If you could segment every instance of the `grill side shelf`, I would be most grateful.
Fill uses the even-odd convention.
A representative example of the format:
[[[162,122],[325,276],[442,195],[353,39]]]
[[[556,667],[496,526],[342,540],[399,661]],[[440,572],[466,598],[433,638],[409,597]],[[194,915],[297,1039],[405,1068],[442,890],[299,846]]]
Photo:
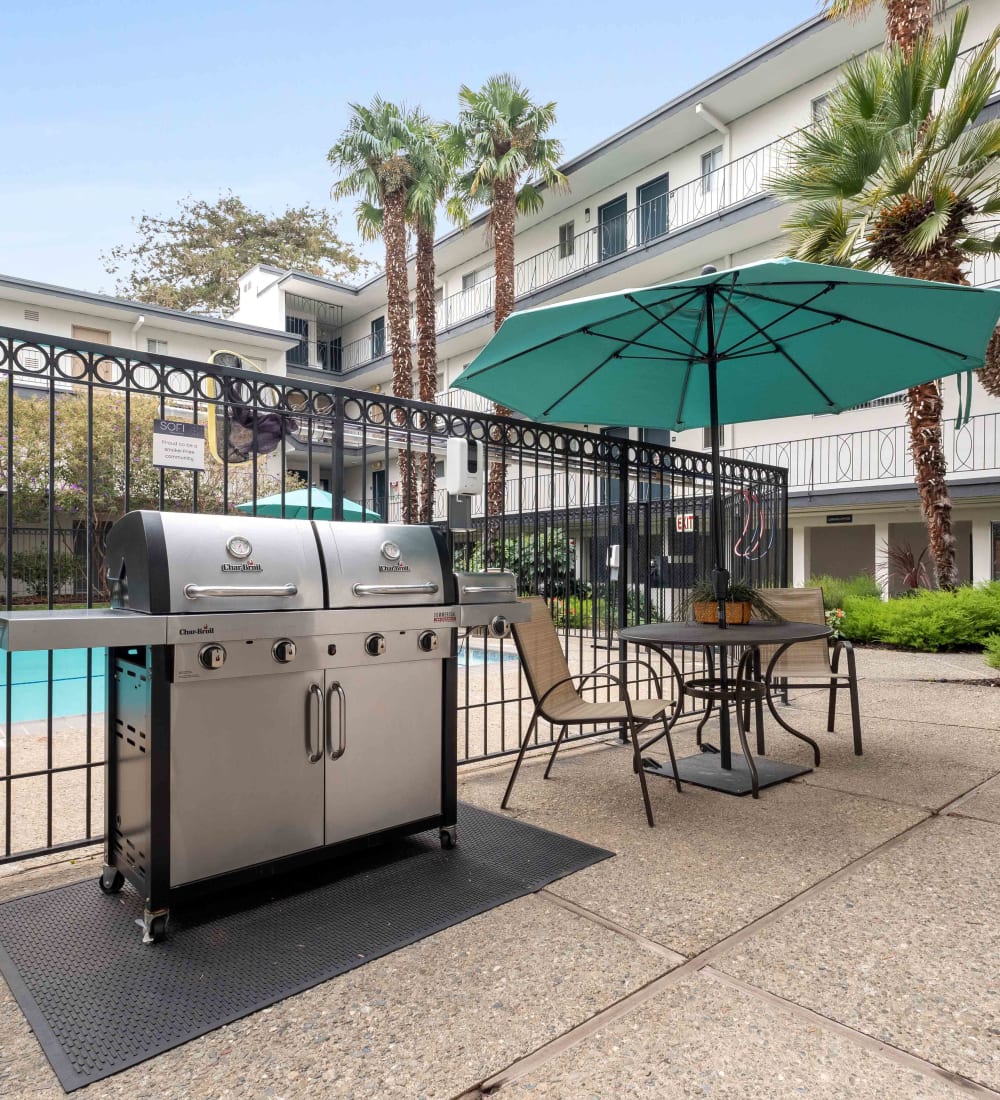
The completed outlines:
[[[166,641],[168,616],[150,615],[115,609],[89,609],[85,610],[32,610],[0,612],[0,648],[11,652],[125,646],[163,645]]]

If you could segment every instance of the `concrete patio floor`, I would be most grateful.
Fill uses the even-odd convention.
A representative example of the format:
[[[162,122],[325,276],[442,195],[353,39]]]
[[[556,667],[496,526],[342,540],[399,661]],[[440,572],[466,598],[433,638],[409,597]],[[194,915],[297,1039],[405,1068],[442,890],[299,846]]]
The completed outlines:
[[[657,827],[648,829],[628,752],[610,741],[563,752],[546,783],[539,758],[527,762],[511,802],[511,813],[524,820],[612,849],[616,856],[527,897],[463,923],[77,1093],[96,1098],[365,1097],[446,1100],[478,1098],[765,1097],[867,1098],[1000,1096],[1000,688],[976,683],[990,674],[977,655],[925,656],[863,650],[858,656],[866,756],[854,757],[845,713],[836,734],[825,733],[825,699],[817,692],[794,696],[788,718],[821,743],[823,766],[799,780],[766,790],[756,802],[649,778]],[[19,1009],[0,980],[0,1096],[44,1098],[63,1094]],[[99,858],[84,852],[72,862],[0,870],[0,900],[97,874]],[[461,770],[460,797],[496,810],[511,766],[509,762]],[[768,752],[780,760],[809,762],[807,748],[768,722]],[[674,734],[679,756],[694,750],[692,724]]]

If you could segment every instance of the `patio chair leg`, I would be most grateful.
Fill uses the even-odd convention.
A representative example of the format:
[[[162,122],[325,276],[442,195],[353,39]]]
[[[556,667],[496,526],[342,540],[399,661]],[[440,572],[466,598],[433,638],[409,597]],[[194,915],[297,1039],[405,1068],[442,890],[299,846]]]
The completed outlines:
[[[638,766],[638,772],[648,825],[653,828],[655,824],[648,792],[645,771],[641,765],[640,750],[637,731],[634,722],[628,724],[633,747],[635,761]]]
[[[557,753],[569,726],[564,724],[561,728],[549,760],[543,775],[543,779],[548,779]]]
[[[663,716],[664,728],[669,757],[674,776],[677,792],[681,793],[682,789],[679,777],[677,764],[670,731],[670,725],[665,714]]]
[[[836,701],[838,686],[836,679],[831,679],[830,688],[828,710],[828,721],[827,728],[828,732],[835,732]]]
[[[538,715],[537,710],[532,717],[526,732],[522,743],[509,781],[501,803],[501,809],[505,809],[521,765],[532,734],[537,723]]]
[[[755,799],[759,798],[759,779],[755,763],[751,754],[746,734],[746,728],[742,718],[742,711],[739,702],[737,702],[736,715],[737,729],[743,752],[746,759],[751,776],[752,788],[752,797]]]
[[[764,724],[764,705],[763,698],[758,695],[755,701],[756,732],[757,750],[758,755],[765,755]],[[761,681],[762,675],[759,649],[755,649],[753,659],[753,674],[755,681]]]
[[[854,749],[855,755],[863,755],[861,727],[860,720],[860,707],[856,673],[855,657],[852,649],[848,649],[847,654],[849,681],[849,691],[851,708]]]

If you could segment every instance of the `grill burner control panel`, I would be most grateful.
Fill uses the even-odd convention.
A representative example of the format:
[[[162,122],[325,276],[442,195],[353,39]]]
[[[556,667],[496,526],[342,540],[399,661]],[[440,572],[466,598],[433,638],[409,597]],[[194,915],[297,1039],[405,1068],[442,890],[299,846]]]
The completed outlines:
[[[368,636],[365,640],[364,647],[367,654],[371,656],[382,656],[385,652],[386,644],[384,636],[379,633],[375,633]]]
[[[295,659],[297,652],[297,647],[295,642],[289,639],[280,639],[273,644],[272,649],[272,654],[275,660],[281,664],[286,664],[290,663]]]
[[[203,668],[210,670],[220,669],[224,665],[227,655],[224,647],[217,644],[211,644],[203,646],[199,651],[198,659]]]

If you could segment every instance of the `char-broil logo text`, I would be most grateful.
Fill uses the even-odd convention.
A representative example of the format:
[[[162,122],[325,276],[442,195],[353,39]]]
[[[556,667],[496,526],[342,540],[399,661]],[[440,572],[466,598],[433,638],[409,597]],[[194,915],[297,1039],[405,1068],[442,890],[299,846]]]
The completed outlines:
[[[263,566],[251,559],[246,561],[237,563],[226,562],[221,564],[221,571],[224,573],[257,573],[262,572]]]
[[[398,562],[394,564],[379,564],[378,569],[379,573],[393,573],[410,572],[410,567],[402,562]]]
[[[179,634],[183,636],[204,635],[214,634],[214,628],[206,624],[196,628],[180,628]]]

